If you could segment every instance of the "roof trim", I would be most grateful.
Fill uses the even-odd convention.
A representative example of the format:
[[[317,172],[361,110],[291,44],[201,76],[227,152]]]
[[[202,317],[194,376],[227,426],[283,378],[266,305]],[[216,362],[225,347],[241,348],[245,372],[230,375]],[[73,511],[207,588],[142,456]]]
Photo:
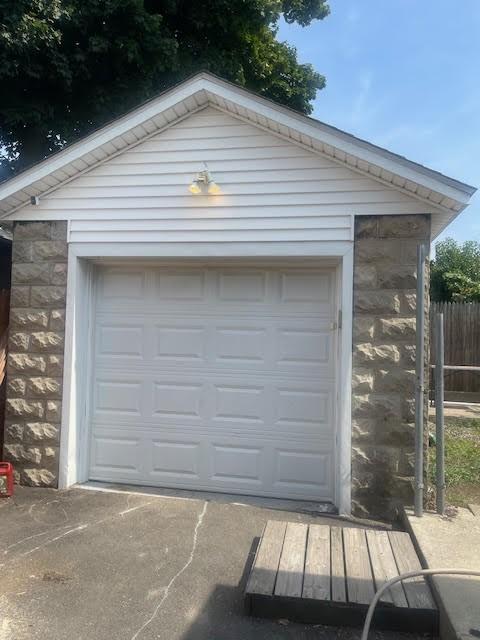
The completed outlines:
[[[173,124],[190,113],[209,104],[232,112],[262,124],[263,120],[273,122],[277,128],[286,127],[292,134],[292,142],[302,142],[305,138],[312,150],[325,154],[354,170],[358,170],[407,193],[430,203],[434,207],[450,211],[454,216],[465,208],[476,189],[472,186],[447,176],[359,138],[279,104],[207,72],[201,72],[165,91],[136,108],[0,184],[0,201],[3,217],[27,203],[25,189],[32,195],[35,190],[34,183],[66,168],[71,172],[68,176],[69,180],[88,169],[89,165],[82,158],[129,134],[135,140],[130,144],[137,144],[142,138],[138,139],[130,132],[152,120],[158,131]],[[158,125],[158,117],[172,110],[175,116]],[[102,160],[95,160],[91,165],[98,164],[123,148],[108,153]],[[56,188],[68,180],[59,180],[48,191]],[[417,188],[421,188],[424,192],[416,194]],[[39,189],[38,196],[46,192]],[[407,181],[410,186],[403,186]],[[125,143],[125,149],[130,145]]]
[[[347,132],[334,126],[301,113],[289,107],[280,104],[259,94],[244,88],[210,73],[204,72],[201,74],[208,79],[221,85],[228,86],[238,92],[241,92],[248,95],[280,112],[287,112],[292,117],[298,120],[308,121],[312,125],[327,134],[339,137],[344,140],[366,150],[370,151],[409,167],[413,168],[419,172],[443,182],[447,185],[462,191],[471,196],[478,190],[475,187],[411,160],[403,156]]]
[[[163,92],[159,96],[155,97],[84,137],[68,145],[59,151],[40,161],[0,184],[0,201],[16,192],[69,163],[79,159],[83,155],[95,149],[137,126],[189,97],[202,90],[201,81],[202,75],[198,74],[190,79]]]

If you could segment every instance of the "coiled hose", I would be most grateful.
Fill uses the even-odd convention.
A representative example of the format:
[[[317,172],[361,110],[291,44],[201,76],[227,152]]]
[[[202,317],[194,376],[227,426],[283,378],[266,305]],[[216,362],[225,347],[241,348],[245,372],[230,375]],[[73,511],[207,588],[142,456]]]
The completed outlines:
[[[480,577],[480,571],[467,570],[463,569],[450,569],[442,568],[440,569],[427,569],[414,571],[402,574],[391,579],[383,584],[378,590],[369,606],[362,631],[361,640],[367,640],[375,608],[384,592],[394,584],[400,581],[418,576],[439,575],[463,575]]]

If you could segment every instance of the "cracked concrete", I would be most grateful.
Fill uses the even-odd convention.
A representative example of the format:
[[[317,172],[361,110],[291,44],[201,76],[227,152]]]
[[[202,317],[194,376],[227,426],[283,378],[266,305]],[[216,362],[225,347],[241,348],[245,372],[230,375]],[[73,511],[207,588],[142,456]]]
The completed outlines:
[[[243,640],[247,638],[262,640],[306,640],[360,637],[358,631],[261,620],[246,616],[243,611],[243,591],[247,560],[252,558],[254,539],[260,535],[267,519],[309,522],[329,521],[328,517],[302,513],[296,503],[243,501],[224,496],[184,493],[166,495],[98,492],[79,489],[61,491],[18,487],[14,499],[0,502],[0,640],[112,640]],[[381,633],[383,640],[400,638],[401,634]]]
[[[198,539],[198,531],[203,521],[207,509],[208,503],[205,502],[197,520],[193,534],[192,548],[187,561],[172,578],[164,589],[162,597],[155,608],[152,615],[148,619],[135,633],[130,640],[136,640],[143,632],[156,618],[163,604],[167,598],[170,592],[170,590],[176,581],[187,569],[193,561]],[[166,552],[168,552],[168,547],[166,547]]]

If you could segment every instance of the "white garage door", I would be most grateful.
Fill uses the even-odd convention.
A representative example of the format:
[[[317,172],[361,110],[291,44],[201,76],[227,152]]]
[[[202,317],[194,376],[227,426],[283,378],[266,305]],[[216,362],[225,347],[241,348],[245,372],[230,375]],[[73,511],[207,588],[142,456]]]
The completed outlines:
[[[333,324],[335,313],[335,278],[333,269],[197,265],[193,266],[99,267],[96,291],[94,369],[92,380],[90,478],[96,480],[332,501],[334,497],[334,401],[336,350]]]

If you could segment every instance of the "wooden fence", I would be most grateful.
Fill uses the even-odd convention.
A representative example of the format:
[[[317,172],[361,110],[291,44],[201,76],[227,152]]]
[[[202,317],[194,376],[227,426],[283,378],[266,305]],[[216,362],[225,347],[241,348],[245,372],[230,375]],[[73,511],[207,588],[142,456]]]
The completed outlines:
[[[8,331],[10,300],[10,290],[0,290],[0,459],[3,445],[3,431],[5,407],[6,383],[6,361],[7,353]]]
[[[430,311],[430,364],[435,364],[435,350],[434,329],[435,317],[438,312],[444,314],[445,365],[463,365],[480,366],[480,303],[440,303],[436,302],[431,304]],[[445,391],[447,399],[464,399],[460,396],[454,398],[455,394],[469,393],[477,395],[470,400],[480,401],[480,372],[461,372],[445,371]]]

